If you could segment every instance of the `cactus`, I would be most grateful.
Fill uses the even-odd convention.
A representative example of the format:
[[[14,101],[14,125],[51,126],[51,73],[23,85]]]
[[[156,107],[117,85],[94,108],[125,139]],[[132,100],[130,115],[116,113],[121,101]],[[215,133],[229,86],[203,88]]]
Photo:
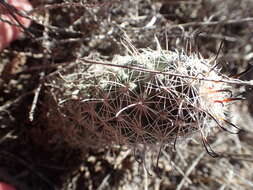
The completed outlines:
[[[230,130],[237,127],[229,122],[226,117],[227,107],[230,102],[240,98],[232,98],[232,86],[228,83],[222,81],[230,79],[219,72],[221,71],[215,67],[215,61],[211,59],[204,59],[198,54],[164,50],[154,50],[144,49],[127,56],[116,56],[110,64],[91,64],[81,60],[77,61],[73,66],[69,66],[47,80],[49,106],[47,115],[50,128],[68,143],[80,147],[100,147],[116,145],[125,145],[132,148],[142,145],[146,146],[160,144],[167,145],[176,144],[177,140],[185,138],[199,133],[208,152],[215,155],[207,144],[206,136],[211,129],[217,126],[225,130]]]

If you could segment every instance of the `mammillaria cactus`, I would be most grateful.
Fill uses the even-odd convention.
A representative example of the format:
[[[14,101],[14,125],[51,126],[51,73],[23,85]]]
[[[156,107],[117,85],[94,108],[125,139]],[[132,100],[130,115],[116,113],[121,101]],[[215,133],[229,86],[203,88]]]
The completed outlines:
[[[203,58],[199,55],[193,53],[189,55],[183,51],[153,50],[145,49],[128,56],[116,56],[111,63],[80,60],[73,65],[66,68],[49,78],[47,84],[49,99],[47,114],[49,125],[49,130],[68,143],[78,147],[100,147],[116,145],[126,145],[132,148],[136,148],[140,145],[148,146],[158,145],[176,145],[177,139],[184,139],[194,134],[200,134],[205,148],[211,155],[215,156],[208,144],[206,138],[209,130],[216,126],[229,131],[235,132],[236,126],[229,122],[226,114],[228,103],[241,98],[233,98],[232,87],[229,83],[223,82],[230,80],[215,67],[215,60]]]

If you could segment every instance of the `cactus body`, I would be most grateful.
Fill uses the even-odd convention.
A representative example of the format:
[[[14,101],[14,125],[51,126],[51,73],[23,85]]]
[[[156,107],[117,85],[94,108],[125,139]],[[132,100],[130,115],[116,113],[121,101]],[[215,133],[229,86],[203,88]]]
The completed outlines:
[[[48,112],[49,121],[49,126],[58,126],[56,132],[62,131],[62,136],[65,137],[65,141],[77,145],[94,146],[113,145],[115,144],[133,147],[139,144],[148,145],[154,145],[159,143],[168,144],[174,142],[178,139],[182,139],[198,132],[205,138],[206,132],[214,126],[224,126],[226,107],[225,100],[230,97],[230,86],[221,82],[217,82],[194,79],[194,77],[202,77],[217,80],[225,78],[217,69],[212,67],[210,59],[204,59],[197,55],[162,50],[156,51],[146,49],[136,55],[128,56],[118,56],[111,62],[115,65],[122,65],[127,67],[125,68],[115,66],[97,65],[93,65],[81,63],[77,63],[75,67],[69,68],[50,79],[48,85],[50,97],[54,97],[54,102]],[[163,74],[132,69],[136,67],[152,71],[161,71]],[[164,72],[172,73],[167,75]]]

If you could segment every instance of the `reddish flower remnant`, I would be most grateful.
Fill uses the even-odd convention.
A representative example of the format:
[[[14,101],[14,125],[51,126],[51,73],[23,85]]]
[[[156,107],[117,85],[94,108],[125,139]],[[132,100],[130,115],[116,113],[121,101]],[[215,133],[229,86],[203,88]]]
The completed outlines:
[[[0,24],[0,51],[9,45],[12,41],[16,39],[20,36],[22,32],[22,28],[18,26],[20,22],[24,27],[28,27],[31,23],[31,21],[30,20],[15,13],[13,10],[9,9],[10,13],[7,9],[3,4],[0,4],[0,19],[1,17]],[[5,2],[14,7],[18,10],[22,12],[23,11],[30,11],[32,10],[32,6],[29,2],[28,0],[7,0]],[[17,20],[10,14],[11,11],[15,16]],[[8,22],[3,22],[3,20],[7,21]],[[11,24],[9,23],[13,23],[13,25]],[[19,23],[17,21],[18,19]]]
[[[16,190],[14,187],[2,182],[0,182],[0,190]]]

